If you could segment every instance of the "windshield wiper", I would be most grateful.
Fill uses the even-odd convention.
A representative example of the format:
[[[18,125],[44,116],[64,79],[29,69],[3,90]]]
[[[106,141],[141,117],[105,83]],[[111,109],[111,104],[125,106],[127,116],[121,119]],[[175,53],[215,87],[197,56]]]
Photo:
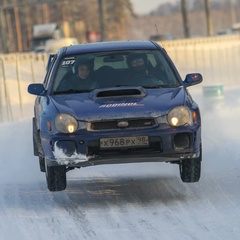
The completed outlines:
[[[148,88],[146,89],[151,88],[162,88],[164,86],[162,85],[149,85],[147,86],[141,86],[144,88]]]
[[[83,90],[79,90],[69,89],[70,90],[62,91],[57,91],[53,92],[54,95],[63,94],[71,94],[82,93],[86,93],[92,91],[88,89]]]
[[[115,87],[133,87],[130,85],[114,85],[116,86],[112,86]]]
[[[164,84],[162,85],[156,85],[142,86],[143,87],[148,89],[149,88],[170,88],[179,87],[179,85],[178,84],[170,85]]]

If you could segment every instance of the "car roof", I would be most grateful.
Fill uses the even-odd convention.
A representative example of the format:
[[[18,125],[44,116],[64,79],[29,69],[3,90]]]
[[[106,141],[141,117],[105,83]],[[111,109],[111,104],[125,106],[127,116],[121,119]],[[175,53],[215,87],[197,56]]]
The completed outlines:
[[[82,53],[97,52],[111,51],[126,50],[135,50],[133,49],[140,50],[150,50],[159,49],[160,47],[158,44],[152,41],[130,40],[132,41],[117,41],[101,42],[87,43],[69,46],[63,48],[59,51],[64,52],[65,55],[72,54]]]

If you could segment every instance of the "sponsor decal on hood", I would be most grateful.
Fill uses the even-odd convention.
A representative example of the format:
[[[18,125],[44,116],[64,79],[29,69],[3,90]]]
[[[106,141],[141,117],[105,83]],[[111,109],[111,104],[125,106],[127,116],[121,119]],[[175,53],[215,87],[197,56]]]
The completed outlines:
[[[135,107],[144,106],[144,104],[140,104],[135,102],[132,102],[128,103],[120,103],[106,104],[100,105],[99,108],[110,108],[125,107]]]

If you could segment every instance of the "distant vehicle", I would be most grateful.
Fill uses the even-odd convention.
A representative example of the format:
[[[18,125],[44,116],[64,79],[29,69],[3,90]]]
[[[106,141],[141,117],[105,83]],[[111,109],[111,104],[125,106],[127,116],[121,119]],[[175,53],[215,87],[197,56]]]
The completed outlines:
[[[216,35],[226,35],[233,34],[233,33],[232,29],[219,29],[221,30],[217,31]]]
[[[239,22],[232,25],[232,32],[235,34],[239,34],[240,32],[240,23]]]
[[[67,184],[66,172],[73,169],[103,164],[132,163],[139,162],[164,162],[178,164],[181,178],[183,182],[198,182],[201,174],[202,148],[201,131],[201,119],[199,107],[190,95],[186,88],[202,82],[202,76],[198,73],[187,74],[184,82],[181,78],[173,63],[163,48],[155,42],[149,41],[117,41],[80,44],[61,48],[57,54],[50,54],[48,62],[46,75],[43,83],[36,83],[28,85],[28,92],[37,96],[34,105],[33,130],[33,143],[34,155],[39,157],[40,170],[46,173],[47,186],[50,191],[60,191],[65,189]],[[92,79],[96,87],[86,87],[88,83],[78,79],[79,63],[91,66]],[[62,82],[67,83],[66,89],[60,88]],[[70,86],[74,78],[76,85]]]
[[[35,25],[33,26],[32,41],[32,50],[36,52],[45,52],[46,42],[51,39],[59,39],[62,37],[60,27],[58,24],[54,23],[50,23],[48,24],[41,24]]]
[[[46,41],[45,51],[48,53],[55,53],[61,48],[67,46],[74,45],[78,44],[78,40],[75,38],[62,38],[58,39],[51,39]]]
[[[216,34],[217,35],[226,35],[235,34],[239,34],[240,32],[240,23],[234,23],[231,28],[223,29],[218,30]]]
[[[154,41],[170,41],[175,39],[169,34],[160,34],[158,35],[154,35],[150,36],[149,40]]]

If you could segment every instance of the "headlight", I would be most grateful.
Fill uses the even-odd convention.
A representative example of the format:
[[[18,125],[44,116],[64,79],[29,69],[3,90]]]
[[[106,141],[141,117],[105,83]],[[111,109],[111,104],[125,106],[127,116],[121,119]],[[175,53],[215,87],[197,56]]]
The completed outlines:
[[[78,123],[76,119],[72,116],[71,115],[62,113],[62,114],[57,115],[55,119],[55,126],[58,131],[62,133],[74,133],[78,128]]]
[[[190,112],[188,108],[184,106],[180,106],[173,108],[168,114],[168,122],[170,125],[175,127],[182,126],[184,125],[190,121]]]

